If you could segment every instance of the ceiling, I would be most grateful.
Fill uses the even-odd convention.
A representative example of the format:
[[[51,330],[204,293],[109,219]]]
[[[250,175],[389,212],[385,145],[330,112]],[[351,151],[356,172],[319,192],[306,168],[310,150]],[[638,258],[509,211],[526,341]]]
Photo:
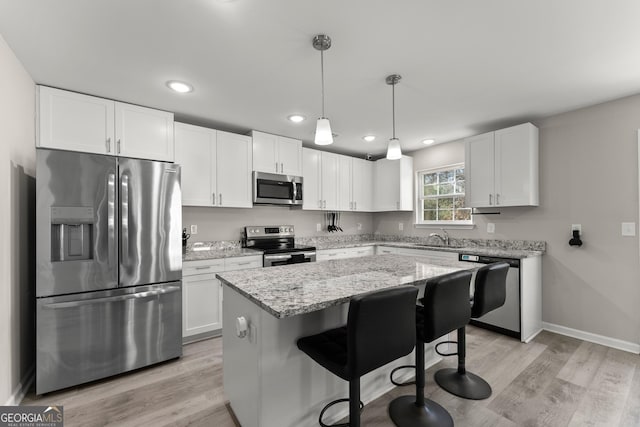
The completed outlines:
[[[255,129],[301,139],[311,147],[316,119],[321,114],[320,53],[312,47],[312,37],[323,32],[331,37],[334,45],[324,54],[326,113],[338,138],[327,150],[356,155],[383,155],[391,132],[391,87],[385,84],[385,76],[396,72],[403,77],[396,87],[396,133],[405,152],[423,148],[422,139],[432,138],[441,143],[640,92],[640,24],[640,3],[636,0],[460,0],[456,1],[416,0],[187,0],[0,0],[0,33],[38,83],[175,112],[177,120],[242,133]],[[191,94],[176,94],[164,85],[173,78],[191,83],[195,89]],[[287,115],[300,112],[308,118],[301,125],[288,122]],[[378,136],[371,144],[361,140],[368,133]]]

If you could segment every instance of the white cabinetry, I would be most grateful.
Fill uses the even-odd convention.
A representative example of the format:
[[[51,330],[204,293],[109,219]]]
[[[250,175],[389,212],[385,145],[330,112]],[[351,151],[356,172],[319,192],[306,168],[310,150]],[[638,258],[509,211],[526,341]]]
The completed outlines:
[[[375,211],[412,211],[414,195],[413,190],[413,157],[403,156],[400,160],[395,160],[381,159],[375,162],[374,173],[374,191],[373,198]]]
[[[344,211],[352,210],[353,203],[352,194],[352,158],[344,155],[338,155],[337,180],[337,210]]]
[[[441,251],[428,249],[410,248],[387,246],[381,245],[383,246],[377,246],[376,254],[394,254],[427,257],[433,259],[438,259],[450,261],[454,261],[458,260],[458,253],[456,252]]]
[[[252,130],[251,135],[253,142],[253,170],[263,172],[298,176],[302,176],[302,142],[299,140]]]
[[[375,250],[374,246],[363,246],[361,247],[354,247],[337,249],[333,249],[317,250],[316,255],[316,261],[319,262],[338,259],[354,258],[357,257],[370,256],[375,254]]]
[[[250,137],[176,122],[175,127],[176,151],[176,162],[182,166],[182,205],[189,206],[243,207],[248,208],[252,207],[251,188],[252,190],[251,171],[252,146]]]
[[[199,337],[208,336],[212,333],[222,328],[222,286],[220,281],[215,277],[215,273],[229,271],[262,267],[262,255],[210,260],[188,261],[183,262],[183,341],[190,341]]]
[[[311,149],[303,148],[303,209],[312,210],[338,210],[338,172],[339,156],[335,154]]]
[[[520,125],[464,139],[465,141],[466,206],[473,207],[537,206],[539,202],[538,179],[538,129],[530,123]]]
[[[164,161],[174,161],[173,113],[152,109],[87,95],[42,86],[38,86],[37,146],[73,151],[114,155]]]
[[[373,196],[374,174],[374,162],[368,161],[363,159],[353,158],[352,161],[352,175],[351,210],[356,211],[369,212],[373,210]]]

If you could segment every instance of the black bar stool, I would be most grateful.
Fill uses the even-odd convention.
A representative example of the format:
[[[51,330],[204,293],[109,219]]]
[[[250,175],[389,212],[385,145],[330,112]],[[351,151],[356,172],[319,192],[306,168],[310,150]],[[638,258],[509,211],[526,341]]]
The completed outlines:
[[[439,386],[450,393],[463,398],[477,400],[485,399],[491,396],[492,390],[489,384],[483,379],[477,375],[466,371],[465,363],[466,351],[466,339],[465,326],[457,330],[457,345],[458,367],[438,370],[435,374],[435,380]],[[508,263],[501,262],[486,265],[480,268],[476,274],[474,296],[472,301],[471,318],[478,318],[503,305],[506,297],[506,278],[509,267]]]
[[[402,396],[395,399],[389,404],[389,414],[395,425],[400,427],[447,426],[453,426],[453,419],[447,410],[437,403],[424,397],[425,378],[424,345],[467,324],[470,319],[469,290],[472,273],[467,271],[462,271],[441,276],[427,281],[424,297],[420,300],[424,306],[416,306],[416,323],[415,328],[417,337],[415,374],[416,378],[416,396]]]
[[[414,307],[416,303],[418,288],[414,286],[399,286],[353,297],[350,301],[347,326],[330,330],[314,335],[301,338],[297,341],[298,348],[332,373],[349,382],[349,399],[338,399],[326,405],[321,412],[319,418],[320,425],[325,427],[322,418],[326,410],[336,403],[349,401],[349,423],[335,425],[356,427],[360,425],[360,412],[363,406],[360,400],[360,377],[390,362],[410,353],[415,345],[415,320]]]

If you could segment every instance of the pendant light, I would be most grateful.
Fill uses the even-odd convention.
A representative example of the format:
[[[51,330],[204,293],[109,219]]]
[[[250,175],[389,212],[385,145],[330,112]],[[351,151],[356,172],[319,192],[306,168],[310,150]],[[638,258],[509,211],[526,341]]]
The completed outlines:
[[[323,56],[323,52],[331,47],[331,40],[329,36],[321,34],[314,37],[313,42],[313,46],[315,49],[320,51],[321,57],[321,71],[322,93],[322,116],[317,121],[314,143],[318,145],[328,145],[333,143],[333,136],[329,121],[324,114],[324,75]]]
[[[390,160],[396,160],[401,158],[402,154],[399,139],[395,135],[395,85],[401,80],[401,76],[397,74],[393,74],[386,77],[386,83],[392,86],[392,117],[393,133],[391,138],[388,143],[386,158]]]

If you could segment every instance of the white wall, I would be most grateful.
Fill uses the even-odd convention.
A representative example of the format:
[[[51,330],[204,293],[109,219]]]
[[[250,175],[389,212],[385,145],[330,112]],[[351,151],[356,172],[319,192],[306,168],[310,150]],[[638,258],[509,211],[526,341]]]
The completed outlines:
[[[503,208],[500,215],[476,216],[474,220],[478,227],[473,230],[448,230],[453,237],[541,240],[547,241],[547,253],[543,258],[543,321],[634,343],[640,343],[640,269],[638,237],[621,237],[621,222],[638,222],[638,170],[637,131],[640,127],[640,95],[638,95],[542,119],[536,123],[540,130],[540,207]],[[413,153],[415,170],[464,161],[464,146],[460,141],[429,148]],[[406,227],[414,221],[413,214],[384,213],[374,216],[374,232],[398,234],[398,222],[405,222],[405,234],[426,235],[434,230]],[[568,246],[571,224],[582,223],[584,244],[581,248]],[[495,222],[496,234],[485,233],[487,222]]]
[[[242,227],[249,225],[272,225],[283,224],[295,226],[296,237],[306,237],[344,234],[357,234],[372,233],[373,214],[345,212],[341,213],[341,227],[344,233],[327,233],[326,228],[325,214],[320,211],[309,211],[284,207],[268,206],[262,206],[249,209],[194,207],[183,207],[183,227],[187,227],[187,233],[191,224],[198,224],[198,234],[191,237],[189,242],[202,241],[229,240],[239,240]],[[322,224],[323,231],[317,233],[316,228],[318,223]],[[358,230],[358,224],[362,226]]]
[[[0,137],[0,225],[0,310],[0,404],[14,404],[14,393],[19,391],[21,382],[29,373],[34,361],[33,328],[34,268],[33,264],[34,254],[35,156],[35,130],[34,123],[35,101],[35,84],[0,35],[0,115],[1,128]]]

